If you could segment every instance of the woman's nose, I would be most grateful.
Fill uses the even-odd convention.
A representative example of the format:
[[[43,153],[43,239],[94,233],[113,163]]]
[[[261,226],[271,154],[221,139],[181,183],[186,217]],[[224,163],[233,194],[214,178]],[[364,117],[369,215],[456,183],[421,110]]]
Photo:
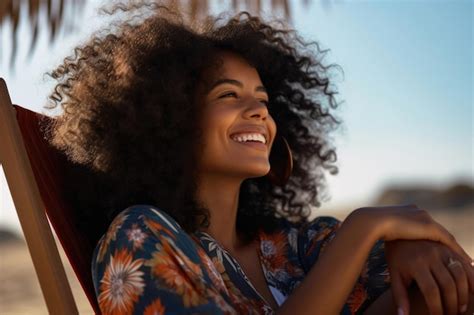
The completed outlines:
[[[251,100],[249,100],[248,107],[246,111],[246,114],[250,117],[252,117],[257,116],[261,118],[266,118],[268,114],[268,107],[259,100],[254,98]]]

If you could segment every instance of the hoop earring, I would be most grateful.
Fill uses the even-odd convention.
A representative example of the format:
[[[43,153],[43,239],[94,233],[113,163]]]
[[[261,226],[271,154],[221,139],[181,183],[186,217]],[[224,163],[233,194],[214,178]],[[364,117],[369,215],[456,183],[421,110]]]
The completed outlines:
[[[281,187],[285,186],[292,172],[293,166],[293,159],[291,150],[286,139],[282,136],[276,137],[274,142],[272,146],[272,150],[269,159],[270,164],[271,168],[268,174],[266,175],[270,181],[274,185],[281,186]]]

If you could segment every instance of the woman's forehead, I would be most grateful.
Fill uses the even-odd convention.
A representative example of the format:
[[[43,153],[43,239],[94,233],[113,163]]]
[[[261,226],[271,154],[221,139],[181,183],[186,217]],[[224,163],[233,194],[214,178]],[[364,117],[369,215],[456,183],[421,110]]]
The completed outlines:
[[[245,70],[247,71],[251,70],[252,71],[256,71],[256,69],[242,56],[237,53],[229,51],[220,51],[216,53],[216,62],[214,70],[219,73],[232,72],[236,72]]]
[[[217,85],[223,82],[232,83],[232,81],[245,82],[254,81],[257,83],[261,83],[259,75],[256,69],[244,59],[244,58],[237,54],[232,52],[220,52],[215,61],[208,69],[204,71],[204,75],[202,76],[202,80],[205,87],[205,93],[209,92]]]

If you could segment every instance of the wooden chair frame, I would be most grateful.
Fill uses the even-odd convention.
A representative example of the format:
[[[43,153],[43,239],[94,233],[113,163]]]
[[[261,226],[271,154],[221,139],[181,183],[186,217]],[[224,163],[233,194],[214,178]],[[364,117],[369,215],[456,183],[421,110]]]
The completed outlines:
[[[47,307],[49,314],[78,314],[78,310],[50,227],[45,211],[45,207],[40,195],[17,121],[14,109],[4,80],[0,77],[0,162],[3,167],[6,178],[26,241]]]

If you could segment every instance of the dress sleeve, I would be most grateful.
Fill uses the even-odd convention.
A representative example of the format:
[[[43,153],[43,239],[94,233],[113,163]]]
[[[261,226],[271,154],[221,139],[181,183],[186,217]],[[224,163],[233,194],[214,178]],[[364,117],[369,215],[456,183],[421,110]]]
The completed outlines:
[[[114,219],[107,232],[101,239],[93,254],[92,267],[93,280],[97,299],[103,315],[114,314],[235,314],[226,294],[226,288],[219,280],[209,263],[205,259],[204,250],[199,248],[172,217],[160,210],[151,206],[140,205],[127,208]]]
[[[378,240],[372,248],[360,275],[340,314],[345,315],[362,314],[368,307],[375,300],[390,287],[390,276],[385,257],[385,249],[383,240]],[[320,216],[301,226],[298,236],[298,253],[301,264],[306,274],[314,264],[325,249],[335,236],[342,223],[341,221],[334,217],[328,216]],[[350,264],[350,253],[346,253],[341,259],[346,259]]]

